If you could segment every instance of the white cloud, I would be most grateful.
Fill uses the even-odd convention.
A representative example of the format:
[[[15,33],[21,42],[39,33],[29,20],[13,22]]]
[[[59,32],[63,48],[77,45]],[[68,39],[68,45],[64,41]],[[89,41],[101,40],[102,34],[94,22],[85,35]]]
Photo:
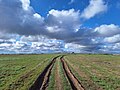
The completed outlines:
[[[85,46],[77,44],[70,43],[66,43],[65,46],[65,48],[72,48],[81,49],[85,47]]]
[[[98,27],[95,28],[95,32],[98,33],[99,36],[108,37],[115,35],[120,33],[120,27],[117,25],[112,24],[108,25],[102,25]]]
[[[39,25],[38,26],[40,30],[39,24],[40,25],[43,25],[44,24],[44,16],[43,18],[40,14],[37,13],[33,14],[33,16],[34,18],[32,19],[36,19],[35,20]],[[41,26],[43,27],[45,26]]]
[[[13,1],[6,0],[2,0],[0,3],[0,32],[13,33],[15,34],[16,33],[20,35],[28,35],[32,34],[30,35],[40,34],[45,31],[44,28],[44,18],[42,17],[37,13],[35,13],[35,12],[31,6],[29,6],[30,1],[28,0],[11,0]]]
[[[111,37],[108,37],[104,38],[104,42],[111,43],[113,43],[120,42],[120,34],[116,35],[115,35]]]
[[[17,41],[11,45],[15,48],[13,49],[21,49],[26,43],[25,42]]]
[[[80,19],[82,17],[88,19],[100,13],[105,11],[107,9],[107,5],[102,1],[104,0],[91,0],[90,3],[87,8],[83,11],[82,15],[80,18],[80,11],[75,11],[74,9],[66,10],[55,10],[53,9],[49,11],[47,17],[43,18],[40,14],[36,13],[30,5],[30,0],[10,0],[12,1],[6,0],[1,0],[0,3],[0,53],[6,51],[6,52],[27,53],[35,53],[48,52],[46,53],[53,52],[71,51],[78,52],[96,52],[103,48],[103,49],[106,47],[101,47],[110,43],[111,44],[115,44],[105,48],[107,49],[108,48],[112,48],[112,50],[118,49],[120,45],[118,42],[120,41],[120,27],[117,25],[112,24],[108,25],[102,25],[93,29],[80,27],[81,23]],[[70,1],[73,2],[73,0]]]
[[[83,53],[84,49],[85,48],[87,47],[82,45],[71,43],[66,43],[65,45],[65,49],[69,52],[74,52],[72,51],[76,52],[80,52]]]
[[[76,14],[74,9],[66,10],[64,10],[60,11],[52,9],[52,10],[49,11],[49,14],[54,16],[57,17],[61,17],[63,16],[66,17],[64,16],[79,18],[74,16],[77,16],[79,15],[79,11],[76,12]]]
[[[50,32],[50,33],[56,33],[56,32],[60,32],[61,30],[58,26],[46,26],[46,28],[48,30],[48,32]],[[62,30],[63,30],[63,29]]]
[[[89,19],[93,17],[97,14],[98,14],[107,10],[107,6],[103,0],[90,0],[90,1],[89,5],[85,8],[81,15],[82,18]]]
[[[0,47],[6,47],[4,48],[11,46],[11,44],[7,43],[2,43],[1,45],[0,43]]]
[[[63,46],[63,42],[62,44],[60,40],[52,39],[50,39],[44,36],[36,35],[38,36],[22,36],[20,40],[23,42],[29,43],[30,41],[31,45],[31,48],[33,52],[36,51],[42,52],[41,51],[43,52],[46,51],[48,52],[49,51],[56,51],[54,52],[59,51],[60,51],[64,48],[62,48]]]
[[[34,36],[31,35],[27,36],[22,36],[20,39],[21,41],[26,42],[38,42],[44,40],[44,37],[38,35]]]
[[[113,54],[118,53],[120,53],[119,50],[120,52],[120,43],[117,43],[113,44],[108,44],[103,46],[103,48],[101,48],[101,51],[105,53],[115,53]]]
[[[48,30],[54,32],[54,30],[57,31],[55,30],[56,28],[58,32],[59,31],[63,32],[63,30],[66,34],[66,32],[70,33],[68,32],[73,32],[79,29],[81,24],[80,25],[80,20],[78,19],[80,19],[79,15],[80,15],[79,11],[75,11],[74,9],[66,10],[59,11],[57,10],[52,9],[51,11],[50,9],[47,19]],[[51,28],[52,26],[53,28],[54,29]]]
[[[40,19],[44,20],[43,16],[42,18],[40,14],[36,13],[32,15],[35,17],[33,18]]]
[[[27,11],[28,9],[29,11],[30,5],[30,0],[21,0],[22,4],[22,8]]]
[[[120,50],[120,43],[116,43],[113,47],[113,49]]]

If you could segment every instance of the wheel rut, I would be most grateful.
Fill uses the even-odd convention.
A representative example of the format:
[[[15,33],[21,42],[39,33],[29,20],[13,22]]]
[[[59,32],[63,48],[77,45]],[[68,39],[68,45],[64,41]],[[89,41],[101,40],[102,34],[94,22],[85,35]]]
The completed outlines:
[[[53,59],[49,64],[50,65],[47,65],[45,69],[43,71],[38,77],[34,83],[29,89],[30,90],[46,90],[46,89],[48,85],[51,72],[53,67],[56,60],[59,56],[58,56],[54,58]]]
[[[30,90],[46,90],[48,86],[49,82],[49,80],[53,66],[54,66],[54,62],[55,63],[57,58],[60,57],[61,62],[63,67],[63,69],[67,77],[72,89],[75,90],[85,90],[79,81],[71,71],[66,62],[64,59],[64,56],[60,56],[62,57],[58,56],[54,58],[53,59],[46,67],[43,71],[38,77],[34,83],[29,89]]]
[[[63,68],[68,79],[73,90],[84,90],[84,89],[80,82],[77,78],[76,76],[75,78],[75,76],[71,71],[66,62],[64,59],[64,57],[63,55],[60,59],[62,63],[63,67]]]

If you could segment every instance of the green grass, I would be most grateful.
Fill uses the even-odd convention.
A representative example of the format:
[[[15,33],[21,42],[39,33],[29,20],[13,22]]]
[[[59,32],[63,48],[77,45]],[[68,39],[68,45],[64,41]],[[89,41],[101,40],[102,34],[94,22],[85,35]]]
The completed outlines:
[[[24,90],[28,89],[31,85],[36,79],[38,76],[43,70],[46,66],[51,60],[54,56],[55,56],[57,55],[53,55],[47,54],[49,55],[0,55],[0,90],[16,90],[16,89],[20,90]]]
[[[59,69],[60,73],[59,71],[61,79],[63,88],[65,90],[72,90],[72,89],[68,80],[67,76],[66,76],[64,71],[62,65],[61,61],[59,59],[58,65],[59,63]]]
[[[105,90],[120,90],[120,56],[108,55],[82,55],[78,54],[74,55],[73,54],[65,56],[65,60],[66,60],[71,70],[80,81],[85,88],[87,90],[97,90],[99,87]],[[46,54],[42,54],[40,55],[0,55],[0,90],[28,90],[31,85],[33,84],[36,79],[48,64],[49,64],[53,57],[58,56],[58,54],[50,54],[44,55]],[[71,90],[71,87],[69,82],[64,72],[61,61],[60,61],[58,57],[57,60],[52,70],[49,82],[48,90],[56,90],[55,75],[56,71],[56,67],[58,67],[58,69],[60,77],[63,90]]]
[[[57,64],[55,63],[57,62],[55,62],[53,67],[51,73],[49,81],[49,85],[47,89],[48,90],[55,90],[55,68]]]
[[[100,87],[106,90],[114,90],[118,89],[119,90],[120,88],[120,65],[119,67],[120,63],[120,56],[106,55],[81,55],[77,54],[79,55],[70,55],[66,56],[66,61],[73,64],[74,65],[76,65],[71,67],[75,68],[73,67],[77,66],[79,68],[79,72],[84,72],[88,78],[89,78],[96,84]],[[86,81],[84,80],[82,81],[83,80],[81,80],[82,83],[88,83],[87,79]],[[84,78],[85,77],[81,75],[80,77],[83,77]],[[74,73],[76,73],[75,70]],[[76,76],[78,76],[77,73]]]
[[[69,82],[65,74],[63,69],[62,64],[59,58],[57,58],[52,70],[50,78],[49,85],[47,89],[48,90],[57,90],[57,86],[55,82],[56,66],[57,67],[58,67],[60,77],[62,89],[65,90],[72,90]]]

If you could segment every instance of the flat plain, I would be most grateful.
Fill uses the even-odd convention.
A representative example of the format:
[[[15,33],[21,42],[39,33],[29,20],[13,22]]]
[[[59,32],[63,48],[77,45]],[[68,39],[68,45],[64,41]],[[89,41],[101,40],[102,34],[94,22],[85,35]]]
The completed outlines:
[[[37,55],[0,55],[0,90],[120,90],[120,56],[118,55],[104,55],[82,54],[41,54]]]

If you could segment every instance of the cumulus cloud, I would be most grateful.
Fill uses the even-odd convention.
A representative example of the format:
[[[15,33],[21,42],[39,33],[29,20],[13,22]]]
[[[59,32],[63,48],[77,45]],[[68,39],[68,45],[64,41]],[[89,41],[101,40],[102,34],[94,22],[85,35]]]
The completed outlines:
[[[89,4],[84,10],[81,15],[82,18],[89,19],[100,13],[101,13],[107,10],[107,6],[105,2],[102,0],[90,0]]]
[[[91,52],[95,52],[104,51],[110,48],[111,46],[112,50],[117,50],[117,48],[119,48],[120,27],[117,25],[112,24],[108,25],[102,25],[98,27],[94,28],[96,29],[82,27],[81,18],[81,17],[87,19],[88,19],[95,16],[95,15],[105,11],[107,8],[107,6],[103,0],[91,0],[89,5],[88,6],[81,14],[80,11],[76,11],[75,9],[63,10],[57,10],[53,9],[49,11],[46,17],[42,17],[40,14],[36,13],[32,7],[30,5],[30,0],[11,0],[13,1],[7,0],[0,0],[0,54],[2,50],[2,52],[21,53],[39,53],[60,52],[73,52],[71,51],[80,52],[86,52],[84,53]],[[111,45],[109,46],[106,45],[110,43]]]
[[[56,10],[53,9],[49,11],[48,16],[46,20],[48,27],[52,26],[53,27],[57,27],[55,28],[58,29],[56,28],[61,29],[56,31],[61,32],[65,32],[63,31],[67,32],[65,31],[72,32],[77,31],[79,29],[80,25],[80,20],[79,22],[80,16],[79,18],[80,12],[78,11],[73,10],[75,9],[65,10],[60,11]],[[53,30],[52,29],[50,30],[48,30],[53,32],[55,31],[51,31]],[[53,28],[53,29],[54,30],[56,29]]]
[[[83,50],[87,47],[82,45],[71,43],[66,43],[65,46],[66,51],[71,52],[84,53],[85,51]]]
[[[22,4],[22,8],[25,10],[29,10],[30,6],[30,1],[28,0],[21,0]]]
[[[98,27],[95,28],[94,32],[96,32],[99,36],[108,37],[115,35],[120,33],[120,27],[117,25],[112,24],[108,25],[102,25]]]
[[[91,41],[90,42],[92,43],[90,47],[93,46],[92,48],[88,48],[88,49],[93,51],[93,47],[95,51],[95,52],[104,53],[120,53],[118,52],[119,50],[120,34],[119,36],[120,32],[120,27],[119,26],[114,24],[109,24],[111,25],[102,25],[98,27],[96,27],[93,31],[94,34],[92,35],[96,36],[90,39]]]
[[[23,34],[25,35],[34,34],[42,32],[44,24],[43,26],[43,18],[41,18],[40,14],[38,19],[38,16],[37,18],[35,17],[39,15],[35,14],[34,9],[33,11],[32,7],[29,6],[29,0],[11,0],[13,1],[5,0],[1,0],[0,3],[0,31],[6,32],[9,33],[15,33],[23,35]]]
[[[0,54],[2,50],[3,52],[1,53],[9,53],[7,52],[12,53],[48,53],[63,52],[64,50],[64,45],[61,40],[51,39],[48,38],[43,36],[21,36],[18,38],[17,34],[16,36],[13,37],[13,38],[6,40],[0,39]],[[18,40],[14,39],[17,38],[20,40]]]
[[[46,20],[45,18],[45,22],[46,26],[45,27],[47,32],[46,33],[47,36],[51,38],[55,38],[57,39],[64,40],[70,38],[77,37],[79,36],[78,33],[81,33],[85,31],[81,30],[80,29],[81,24],[80,21],[80,12],[78,11],[73,10],[75,9],[65,10],[60,10],[62,11],[51,9],[53,10],[50,10],[48,14]]]
[[[44,36],[36,35],[38,36],[22,36],[21,39],[22,42],[31,42],[31,47],[34,52],[37,50],[37,51],[41,52],[41,51],[45,53],[44,51],[49,52],[49,51],[54,52],[52,51],[56,52],[59,51],[60,52],[61,51],[62,53],[64,46],[64,45],[61,40],[51,39],[48,38]]]
[[[120,42],[120,34],[118,34],[111,37],[108,37],[104,38],[104,42],[111,43],[115,43]]]
[[[120,43],[116,43],[114,44],[107,44],[103,46],[100,50],[101,52],[106,53],[119,54],[120,48]]]
[[[5,37],[1,36],[1,39],[2,39],[1,44],[1,49],[5,43],[6,46],[10,45],[9,46],[7,50],[12,51],[12,50],[16,52],[21,52],[25,51],[26,52],[32,49],[32,50],[37,52],[41,50],[40,49],[44,51],[44,50],[52,51],[62,51],[63,49],[63,45],[60,43],[57,44],[57,41],[62,40],[64,40],[73,36],[77,35],[76,31],[77,32],[78,31],[81,24],[80,25],[79,16],[80,12],[78,11],[73,10],[75,9],[65,10],[60,11],[58,10],[50,10],[46,18],[40,17],[42,16],[37,13],[36,14],[30,5],[29,7],[30,3],[29,0],[17,0],[12,0],[11,2],[8,0],[1,0],[0,5],[0,20],[1,18],[0,25],[0,31],[6,33],[7,33],[10,35],[14,34],[19,35],[20,35],[18,38],[21,41],[17,40],[13,42],[9,40],[6,43],[2,38],[16,38],[14,37]],[[49,40],[50,41],[56,41],[51,43],[48,44]],[[52,38],[54,39],[46,39],[43,37]],[[53,40],[55,39],[60,39],[58,40]],[[34,47],[36,44],[36,50],[35,47]],[[3,48],[5,49],[7,48],[5,47]],[[30,42],[31,44],[31,45],[29,44]],[[44,48],[44,49],[45,50],[41,49]],[[21,40],[20,38],[21,36]],[[47,44],[45,44],[46,42]],[[5,11],[7,12],[4,12]],[[40,35],[42,36],[39,36]],[[17,38],[17,35],[16,37]]]
[[[35,12],[31,6],[29,6],[30,2],[29,0],[12,0],[11,2],[8,0],[2,0],[0,3],[0,31],[2,31],[8,33],[12,33],[22,35],[43,35],[47,36],[51,38],[55,38],[62,39],[63,37],[63,33],[64,31],[64,36],[71,36],[72,32],[78,31],[79,28],[81,24],[80,25],[79,16],[79,11],[75,11],[74,9],[66,10],[58,11],[60,10],[54,10],[54,9],[49,11],[47,17],[45,18],[43,17],[39,14]]]

